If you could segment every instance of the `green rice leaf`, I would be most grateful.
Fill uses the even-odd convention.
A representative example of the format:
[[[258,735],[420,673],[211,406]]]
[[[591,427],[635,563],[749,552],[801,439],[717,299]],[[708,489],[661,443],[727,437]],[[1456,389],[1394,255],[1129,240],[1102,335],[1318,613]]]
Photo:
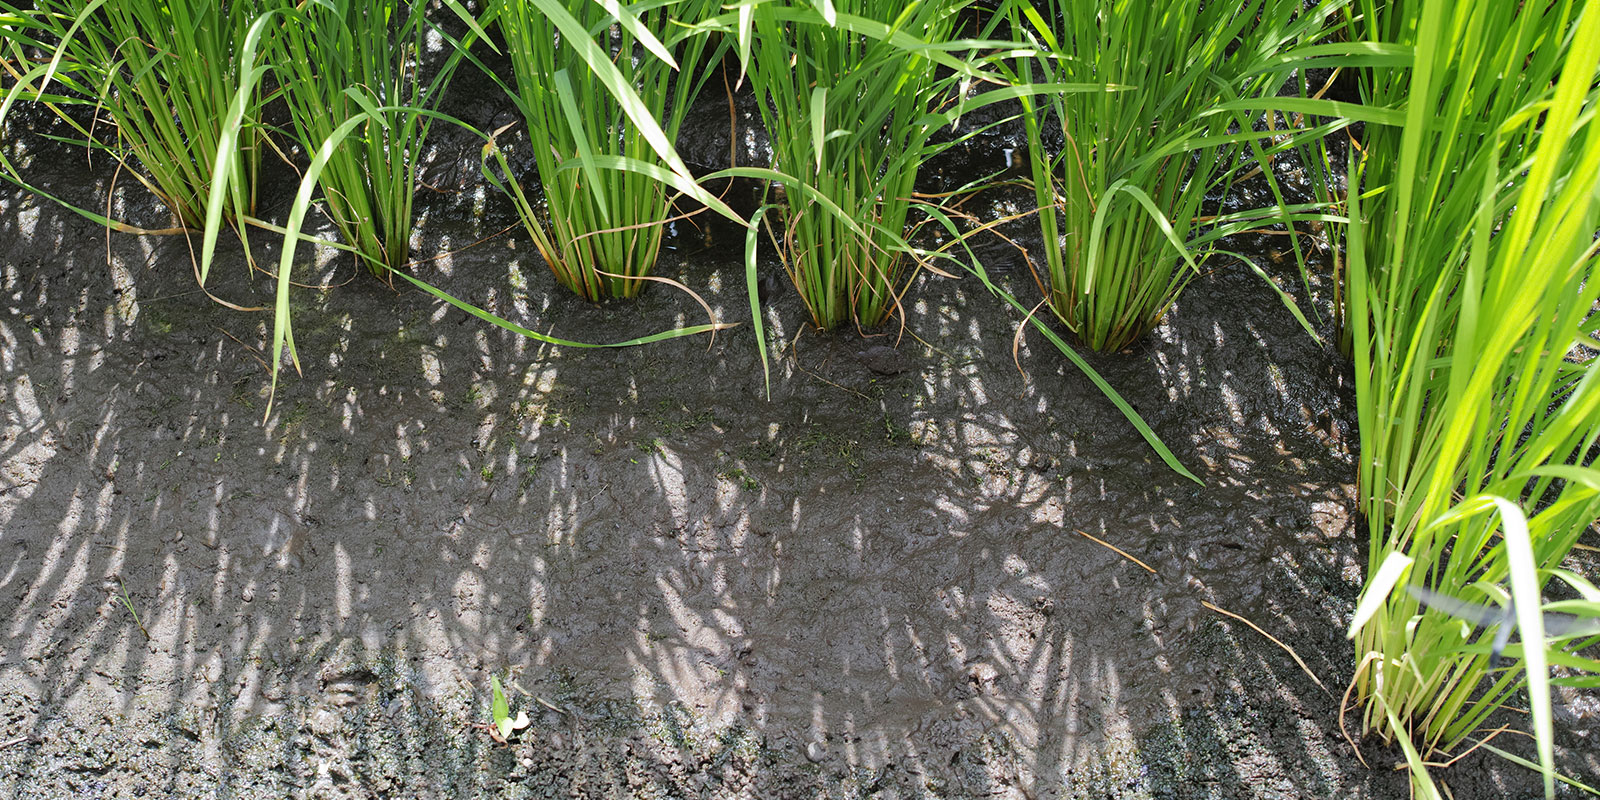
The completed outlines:
[[[1401,552],[1390,552],[1383,561],[1377,572],[1368,579],[1346,634],[1348,638],[1354,639],[1359,631],[1369,622],[1384,605],[1402,577],[1414,561]]]
[[[611,15],[615,22],[651,54],[676,71],[679,67],[676,60],[650,29],[643,25],[638,18],[628,8],[613,0],[593,0]]]
[[[1325,99],[1276,97],[1272,98],[1245,98],[1219,103],[1204,114],[1218,114],[1231,111],[1267,112],[1272,111],[1339,118],[1379,125],[1399,126],[1408,124],[1405,111]]]
[[[1541,585],[1526,518],[1516,503],[1502,497],[1488,496],[1498,509],[1503,527],[1512,595],[1518,627],[1525,641],[1539,643],[1545,642],[1544,618],[1540,593]],[[1526,648],[1524,656],[1532,718],[1545,785],[1545,797],[1554,797],[1552,712],[1546,649],[1540,646]]]
[[[647,344],[726,329],[731,325],[724,323],[713,323],[677,328],[613,343],[590,343],[559,338],[523,327],[465,301],[459,299],[403,271],[395,271],[394,274],[411,283],[418,288],[475,317],[522,336],[553,345],[586,349],[627,347]]]
[[[590,193],[599,211],[601,225],[609,226],[610,215],[603,185],[599,179],[595,165],[597,157],[590,146],[588,136],[581,125],[582,116],[578,110],[577,102],[567,71],[563,69],[555,72],[554,77],[556,92],[568,123],[571,127],[574,141],[577,147],[580,166],[587,179]]]
[[[759,302],[757,259],[759,236],[759,225],[770,207],[764,205],[756,210],[746,227],[745,236],[745,273],[747,294],[758,351],[762,363],[765,395],[770,401],[771,395],[770,367],[766,344],[764,324]]]
[[[687,176],[692,175],[679,157],[672,143],[649,108],[604,51],[589,37],[587,28],[575,18],[556,0],[517,0],[530,3],[551,21],[560,32],[566,46],[574,49],[605,87],[611,97],[617,101],[641,136],[672,171]]]
[[[241,50],[240,63],[245,65],[221,125],[215,159],[212,165],[212,180],[205,208],[205,226],[202,241],[199,282],[204,285],[212,262],[233,174],[229,166],[238,146],[240,133],[257,86],[270,68],[265,65],[255,65],[263,37],[275,16],[276,11],[269,11],[260,16],[249,28]]]
[[[1556,772],[1542,765],[1531,762],[1516,755],[1493,745],[1484,740],[1478,740],[1478,745],[1491,752],[1509,761],[1541,773],[1547,780],[1554,779],[1575,787],[1591,795],[1600,795],[1600,790]]]

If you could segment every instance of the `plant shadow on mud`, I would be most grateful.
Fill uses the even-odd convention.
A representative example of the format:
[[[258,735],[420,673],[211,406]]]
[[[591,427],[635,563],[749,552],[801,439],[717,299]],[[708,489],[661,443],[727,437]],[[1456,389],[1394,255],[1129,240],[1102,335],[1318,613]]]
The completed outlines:
[[[1031,338],[1010,361],[1015,322],[975,282],[924,278],[905,307],[908,337],[814,335],[791,291],[768,308],[769,333],[781,349],[768,402],[749,329],[614,352],[545,348],[363,275],[332,291],[300,290],[295,328],[306,375],[285,384],[263,424],[265,317],[226,310],[195,291],[183,239],[113,236],[49,205],[10,192],[0,226],[5,259],[0,586],[10,612],[0,647],[0,685],[6,686],[0,782],[15,791],[249,795],[321,787],[328,796],[531,794],[730,796],[1400,796],[1405,779],[1382,750],[1368,772],[1339,740],[1337,706],[1278,646],[1202,602],[1245,616],[1293,647],[1335,696],[1348,680],[1350,649],[1342,637],[1363,564],[1351,519],[1353,408],[1342,358],[1310,341],[1257,278],[1229,264],[1195,282],[1167,323],[1132,352],[1093,360],[1207,485],[1199,487],[1168,471],[1092,385]],[[526,240],[496,234],[516,221],[504,204],[470,190],[470,153],[443,152],[421,209],[419,253],[453,253],[417,266],[424,278],[519,323],[584,341],[615,341],[697,319],[695,305],[658,286],[637,303],[590,306],[557,291]],[[728,230],[682,223],[660,272],[697,287],[726,319],[747,308]],[[535,722],[513,746],[495,746],[483,730],[489,674],[503,675]],[[238,305],[263,305],[271,286],[238,270],[207,288]],[[67,157],[55,161],[56,181],[90,197],[109,177]],[[1533,786],[1511,768],[1472,760],[1456,775],[1492,786]],[[356,272],[347,259],[307,251],[305,275],[335,285]],[[1568,771],[1596,775],[1595,756],[1567,752]],[[1117,545],[1154,574],[1077,532]],[[1016,263],[1010,288],[1032,288]]]

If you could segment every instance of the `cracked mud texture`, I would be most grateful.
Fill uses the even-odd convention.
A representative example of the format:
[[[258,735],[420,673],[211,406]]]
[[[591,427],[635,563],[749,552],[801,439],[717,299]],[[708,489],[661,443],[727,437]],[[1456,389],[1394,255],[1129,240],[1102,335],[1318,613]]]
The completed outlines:
[[[1365,768],[1339,734],[1338,700],[1353,666],[1343,635],[1364,566],[1363,530],[1353,517],[1354,413],[1349,363],[1302,331],[1266,285],[1238,264],[1213,260],[1159,329],[1129,352],[1090,358],[1205,485],[1169,471],[1107,399],[1036,334],[1011,353],[1018,317],[972,279],[917,278],[901,330],[815,334],[790,290],[763,309],[774,359],[769,400],[750,324],[734,229],[680,222],[659,271],[697,289],[735,330],[622,350],[552,347],[491,327],[418,291],[391,288],[330,250],[301,249],[295,292],[293,324],[304,375],[286,369],[268,414],[268,315],[227,309],[197,290],[184,238],[117,235],[18,189],[5,189],[0,210],[0,794],[11,797],[1401,798],[1409,793],[1397,751],[1364,742]],[[441,136],[418,204],[420,277],[527,327],[583,342],[616,341],[703,319],[685,295],[655,286],[638,302],[589,306],[556,288],[503,202],[472,183],[475,143]],[[5,145],[36,181],[82,204],[102,205],[115,171],[14,125]],[[1458,798],[1536,796],[1532,773],[1476,753],[1440,774]],[[1579,780],[1599,781],[1593,693],[1563,696],[1559,764]],[[272,282],[227,246],[206,290],[237,306],[270,306]],[[510,746],[495,744],[485,730],[492,673],[533,721]],[[114,186],[114,212],[154,228],[164,215],[125,174]],[[1035,292],[1018,255],[990,247],[1004,284],[1025,299]],[[1262,634],[1205,604],[1245,617],[1295,650],[1322,686]],[[257,263],[275,264],[276,242],[254,235]],[[1240,243],[1273,264],[1273,237]],[[1274,277],[1299,296],[1291,259]],[[290,178],[277,174],[265,194],[288,195]],[[1326,313],[1326,285],[1310,301]]]

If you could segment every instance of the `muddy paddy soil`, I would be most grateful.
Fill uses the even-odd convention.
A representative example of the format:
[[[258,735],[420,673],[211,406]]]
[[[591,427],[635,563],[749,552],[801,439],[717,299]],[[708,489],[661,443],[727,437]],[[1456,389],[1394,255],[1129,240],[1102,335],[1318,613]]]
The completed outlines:
[[[1092,359],[1205,485],[1169,471],[1100,392],[1035,334],[1011,357],[1017,318],[973,280],[920,277],[906,308],[905,332],[812,333],[791,289],[764,308],[775,360],[767,399],[730,229],[680,224],[660,271],[699,289],[732,331],[619,351],[551,347],[490,327],[415,290],[394,290],[329,251],[303,252],[304,274],[336,288],[296,291],[295,330],[305,375],[284,380],[266,417],[268,316],[229,310],[197,291],[184,238],[121,236],[10,188],[0,200],[0,792],[9,797],[1399,798],[1409,794],[1397,751],[1364,743],[1365,767],[1339,733],[1339,697],[1350,677],[1353,650],[1343,636],[1365,561],[1353,490],[1356,439],[1350,365],[1302,331],[1267,286],[1237,263],[1212,262],[1160,329],[1130,352]],[[590,306],[558,290],[502,200],[475,187],[475,144],[448,138],[426,173],[417,246],[419,276],[528,327],[584,342],[619,341],[704,317],[686,296],[658,286],[638,302]],[[13,130],[8,145],[48,187],[84,204],[102,203],[115,171],[71,149]],[[1594,694],[1562,697],[1560,762],[1569,776],[1600,783]],[[1442,774],[1457,798],[1535,796],[1532,773],[1475,753]],[[271,281],[249,276],[235,244],[206,288],[236,306],[269,305]],[[500,675],[533,723],[507,746],[487,734],[490,675]],[[154,228],[167,223],[124,174],[114,190],[116,212]],[[1034,297],[1019,256],[990,248],[1012,291]],[[1244,617],[1295,650],[1307,667],[1248,625],[1209,606]],[[256,257],[274,264],[275,244],[257,235]],[[1244,245],[1273,263],[1274,240]],[[1299,293],[1291,259],[1277,277]]]

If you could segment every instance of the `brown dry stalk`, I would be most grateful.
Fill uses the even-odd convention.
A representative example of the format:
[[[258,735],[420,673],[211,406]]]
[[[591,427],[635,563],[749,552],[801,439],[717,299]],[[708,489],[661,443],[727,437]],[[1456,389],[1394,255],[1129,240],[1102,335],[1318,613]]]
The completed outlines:
[[[1156,574],[1156,570],[1140,560],[1117,547],[1105,541],[1079,530],[1075,531],[1085,537],[1115,552],[1136,564],[1152,574]]]
[[[1246,618],[1228,611],[1206,601],[1202,601],[1202,606],[1244,623],[1271,641],[1289,654],[1306,674],[1326,693],[1331,697],[1331,693],[1293,648],[1287,645]]]

